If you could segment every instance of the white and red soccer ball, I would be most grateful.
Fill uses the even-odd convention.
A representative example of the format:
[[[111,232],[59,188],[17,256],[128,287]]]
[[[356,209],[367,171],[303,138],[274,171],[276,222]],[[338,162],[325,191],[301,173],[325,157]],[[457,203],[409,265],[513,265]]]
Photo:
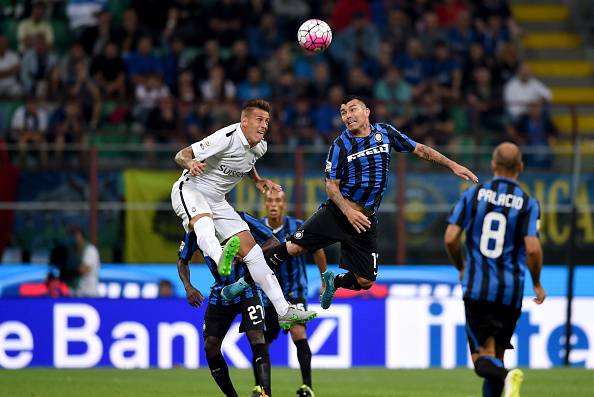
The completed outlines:
[[[310,19],[306,21],[299,27],[297,35],[298,41],[301,47],[308,51],[315,52],[320,52],[328,48],[332,40],[332,31],[329,25],[324,21],[317,19]]]

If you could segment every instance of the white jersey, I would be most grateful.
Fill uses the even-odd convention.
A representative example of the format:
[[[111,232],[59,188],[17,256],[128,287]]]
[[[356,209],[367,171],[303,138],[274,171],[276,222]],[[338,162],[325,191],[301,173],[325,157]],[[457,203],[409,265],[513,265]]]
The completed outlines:
[[[98,285],[99,277],[100,259],[98,250],[94,245],[87,243],[84,248],[81,259],[82,265],[88,266],[90,269],[88,272],[81,275],[78,286],[75,291],[75,295],[81,297],[94,297],[98,296]]]
[[[250,146],[238,122],[217,131],[202,140],[191,145],[195,159],[206,163],[206,168],[200,176],[191,176],[188,170],[184,170],[179,180],[191,185],[199,190],[207,196],[224,198],[241,180],[245,175],[251,171],[256,161],[266,153],[267,143],[263,140],[253,147]]]

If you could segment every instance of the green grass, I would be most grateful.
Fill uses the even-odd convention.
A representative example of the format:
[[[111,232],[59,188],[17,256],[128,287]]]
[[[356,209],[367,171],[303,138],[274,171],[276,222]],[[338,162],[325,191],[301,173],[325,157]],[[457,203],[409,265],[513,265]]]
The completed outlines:
[[[126,370],[104,369],[76,370],[27,369],[14,371],[0,371],[0,395],[4,397],[113,397],[136,397],[213,397],[221,395],[207,369],[191,370],[182,369],[164,370]],[[426,396],[455,397],[481,396],[481,383],[471,370],[460,369],[452,370],[389,370],[377,368],[360,368],[349,370],[313,370],[314,389],[317,397],[392,397],[407,396],[422,397]],[[577,397],[594,395],[594,372],[590,370],[572,369],[556,369],[552,370],[526,370],[522,397],[570,396]],[[300,384],[300,371],[282,368],[272,368],[273,390],[275,397],[292,397]],[[231,370],[231,375],[240,396],[249,396],[252,385],[252,370]]]

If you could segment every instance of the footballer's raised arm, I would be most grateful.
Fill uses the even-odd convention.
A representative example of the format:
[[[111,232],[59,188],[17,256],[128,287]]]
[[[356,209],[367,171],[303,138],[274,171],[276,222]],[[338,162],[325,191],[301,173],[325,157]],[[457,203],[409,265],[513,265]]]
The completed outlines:
[[[175,162],[183,168],[188,170],[192,176],[196,176],[202,174],[206,168],[206,164],[193,158],[192,148],[190,146],[181,150],[176,154],[175,158]]]
[[[436,150],[430,147],[420,143],[417,143],[413,153],[422,159],[436,163],[450,169],[455,174],[461,178],[476,183],[478,182],[478,177],[465,167],[448,158]]]

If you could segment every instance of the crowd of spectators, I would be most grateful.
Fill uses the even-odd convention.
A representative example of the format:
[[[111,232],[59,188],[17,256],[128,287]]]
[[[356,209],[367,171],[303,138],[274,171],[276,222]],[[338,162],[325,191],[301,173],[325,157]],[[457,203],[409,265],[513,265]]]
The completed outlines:
[[[7,137],[18,143],[24,156],[29,143],[83,143],[91,130],[104,131],[123,124],[145,144],[191,142],[236,119],[241,101],[256,97],[268,99],[275,105],[269,142],[293,145],[326,145],[342,128],[338,108],[345,93],[360,95],[377,101],[371,113],[379,121],[390,122],[428,144],[455,145],[459,137],[452,109],[461,107],[466,122],[473,127],[468,133],[489,131],[522,143],[544,144],[553,132],[547,110],[552,93],[534,77],[520,56],[519,39],[522,33],[505,0],[464,1],[460,0],[345,0],[325,1],[287,0],[130,0],[127,8],[116,10],[108,0],[32,0],[18,23],[16,47],[10,48],[7,35],[0,36],[0,97],[23,99],[23,104],[6,124],[11,127]],[[313,16],[329,21],[335,35],[329,50],[321,54],[309,54],[297,47],[296,32],[301,22]],[[59,48],[51,20],[68,20],[68,46]]]

